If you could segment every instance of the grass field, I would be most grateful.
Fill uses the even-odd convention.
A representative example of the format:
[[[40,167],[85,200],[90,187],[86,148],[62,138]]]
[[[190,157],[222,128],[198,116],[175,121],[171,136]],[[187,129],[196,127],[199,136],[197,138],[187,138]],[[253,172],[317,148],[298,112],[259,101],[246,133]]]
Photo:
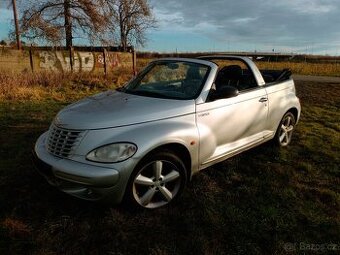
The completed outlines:
[[[7,65],[0,62],[0,100],[42,100],[48,96],[59,101],[68,100],[65,98],[78,98],[90,93],[90,90],[97,89],[113,88],[112,84],[119,86],[123,85],[131,78],[132,72],[131,68],[127,67],[120,67],[114,71],[110,71],[106,77],[100,72],[63,73],[43,71],[33,73],[29,71],[20,72],[20,68],[9,71],[2,68]],[[285,68],[290,68],[293,74],[327,76],[340,77],[340,64],[336,63],[317,63],[295,62],[277,62],[257,61],[256,64],[260,69],[281,70]],[[138,58],[137,65],[137,70],[140,71],[149,63],[154,59],[151,58]],[[80,96],[75,95],[80,93]]]
[[[38,136],[47,129],[57,111],[69,103],[84,96],[105,89],[112,85],[58,87],[54,90],[38,85],[43,94],[38,97],[3,98],[0,103],[0,254],[185,254],[304,254],[335,253],[340,250],[340,177],[339,173],[340,131],[340,84],[297,82],[296,87],[303,109],[301,119],[289,148],[278,150],[267,144],[263,145],[203,171],[194,177],[181,198],[174,204],[154,212],[144,211],[134,212],[123,206],[110,207],[77,200],[58,191],[47,184],[45,180],[36,173],[31,162],[31,149]],[[318,246],[320,250],[310,250],[313,244]]]
[[[256,65],[261,69],[281,70],[285,68],[288,68],[292,70],[293,74],[308,75],[329,76],[333,76],[340,77],[340,63],[321,63],[313,62],[315,63],[301,62],[303,61],[298,62],[288,61],[276,62],[260,61],[256,61]],[[151,58],[138,58],[137,61],[137,68],[140,69],[148,63],[154,59]]]

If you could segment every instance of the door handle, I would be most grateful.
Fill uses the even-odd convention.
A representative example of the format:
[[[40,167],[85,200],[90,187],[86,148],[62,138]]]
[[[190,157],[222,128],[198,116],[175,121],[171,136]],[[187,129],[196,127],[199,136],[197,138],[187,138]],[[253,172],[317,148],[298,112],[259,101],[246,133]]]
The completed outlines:
[[[261,97],[263,98],[260,98],[259,102],[267,102],[268,100],[269,99],[265,97]]]

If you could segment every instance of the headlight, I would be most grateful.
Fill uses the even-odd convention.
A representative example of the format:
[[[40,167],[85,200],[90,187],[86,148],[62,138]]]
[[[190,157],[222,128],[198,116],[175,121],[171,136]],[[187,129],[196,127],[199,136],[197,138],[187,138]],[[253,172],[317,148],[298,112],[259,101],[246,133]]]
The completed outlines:
[[[100,147],[96,149],[87,154],[86,158],[91,161],[99,162],[104,163],[113,163],[123,161],[133,156],[137,150],[137,146],[133,144],[129,143],[113,143],[115,144],[111,144]]]

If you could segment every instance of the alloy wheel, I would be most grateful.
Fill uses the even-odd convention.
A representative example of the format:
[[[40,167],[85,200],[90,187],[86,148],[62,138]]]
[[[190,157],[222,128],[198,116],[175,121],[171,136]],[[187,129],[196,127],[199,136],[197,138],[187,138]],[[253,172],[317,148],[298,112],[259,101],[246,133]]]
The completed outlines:
[[[287,146],[290,142],[291,140],[295,122],[293,117],[291,114],[287,114],[282,120],[280,130],[278,138],[279,138],[279,142],[281,146]]]
[[[133,182],[133,196],[136,201],[143,207],[148,208],[157,208],[162,206],[170,202],[177,194],[181,186],[181,172],[176,165],[169,161],[163,160],[156,160],[150,162],[143,167],[138,173],[135,178]]]

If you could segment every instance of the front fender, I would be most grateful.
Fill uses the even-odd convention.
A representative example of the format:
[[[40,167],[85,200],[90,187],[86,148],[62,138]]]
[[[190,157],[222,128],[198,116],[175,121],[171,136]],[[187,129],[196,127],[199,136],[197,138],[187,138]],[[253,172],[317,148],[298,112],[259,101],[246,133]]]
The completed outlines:
[[[88,153],[94,149],[107,144],[121,142],[128,142],[136,144],[138,148],[136,154],[132,157],[133,161],[138,162],[146,155],[153,150],[161,146],[174,143],[183,145],[189,152],[191,159],[192,170],[194,171],[198,166],[199,137],[194,114],[190,114],[183,116],[133,125],[106,129],[90,130],[84,138],[75,153],[75,157],[78,160],[86,160],[85,158]],[[97,163],[86,162],[93,164],[99,164]]]

